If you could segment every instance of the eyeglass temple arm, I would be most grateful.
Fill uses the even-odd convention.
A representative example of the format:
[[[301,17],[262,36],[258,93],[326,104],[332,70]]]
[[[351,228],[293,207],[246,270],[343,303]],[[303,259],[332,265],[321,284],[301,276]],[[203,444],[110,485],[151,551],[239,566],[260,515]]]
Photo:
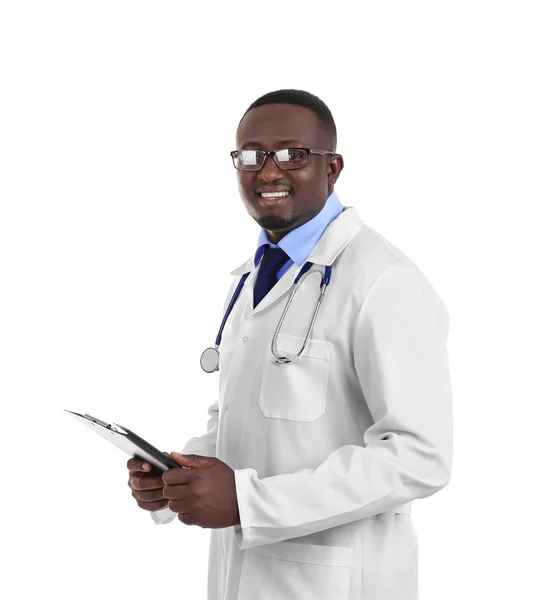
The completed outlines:
[[[325,150],[310,149],[310,153],[315,154],[322,155],[331,154],[335,154],[334,152]]]

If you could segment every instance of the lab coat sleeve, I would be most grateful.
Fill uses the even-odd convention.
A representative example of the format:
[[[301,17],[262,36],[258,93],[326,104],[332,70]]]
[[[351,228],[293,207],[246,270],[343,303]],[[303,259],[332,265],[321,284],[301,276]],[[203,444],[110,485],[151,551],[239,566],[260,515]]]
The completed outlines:
[[[182,454],[194,454],[212,457],[216,457],[216,447],[219,419],[219,405],[217,397],[208,409],[209,419],[207,425],[207,432],[203,435],[199,437],[192,437],[180,452]],[[177,517],[177,513],[172,511],[168,508],[157,511],[150,512],[153,521],[157,524],[165,524],[170,523]],[[236,281],[236,278],[228,290],[224,305],[224,310],[222,316],[224,315],[233,293]]]
[[[237,543],[243,549],[303,536],[385,512],[415,499],[427,497],[443,488],[450,480],[452,461],[452,398],[446,345],[449,326],[448,311],[421,271],[400,264],[389,267],[371,285],[354,323],[353,339],[354,345],[353,359],[357,376],[373,422],[364,433],[364,445],[345,445],[335,450],[319,466],[260,479],[254,469],[248,468],[234,471],[241,524],[234,526]]]

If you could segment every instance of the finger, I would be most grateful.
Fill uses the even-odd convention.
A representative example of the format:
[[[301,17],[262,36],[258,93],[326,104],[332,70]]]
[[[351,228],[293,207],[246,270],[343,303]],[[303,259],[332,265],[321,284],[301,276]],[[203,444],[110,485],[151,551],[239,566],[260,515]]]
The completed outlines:
[[[187,525],[194,525],[193,519],[191,517],[190,513],[178,513],[178,519],[183,523]]]
[[[143,475],[138,475],[138,476],[131,474],[128,481],[130,487],[135,490],[147,490],[162,489],[164,486],[164,484],[161,477],[155,477]]]
[[[162,480],[167,484],[180,485],[187,484],[191,481],[200,475],[196,473],[196,469],[188,469],[179,467],[166,470],[162,476]]]
[[[178,513],[182,513],[184,514],[189,510],[186,504],[183,500],[169,500],[169,505],[168,505],[170,509],[171,510]]]
[[[127,467],[130,472],[147,472],[151,470],[151,464],[146,461],[139,458],[135,457],[127,460]]]
[[[168,505],[168,500],[163,501],[150,502],[146,502],[138,501],[138,506],[144,510],[150,511],[152,512],[166,508]]]
[[[138,501],[142,502],[147,503],[165,500],[167,501],[163,494],[163,490],[161,488],[160,490],[132,491],[132,496]]]
[[[183,485],[166,485],[163,489],[163,496],[171,500],[176,500],[181,501],[186,498],[188,494],[187,490],[187,486]]]

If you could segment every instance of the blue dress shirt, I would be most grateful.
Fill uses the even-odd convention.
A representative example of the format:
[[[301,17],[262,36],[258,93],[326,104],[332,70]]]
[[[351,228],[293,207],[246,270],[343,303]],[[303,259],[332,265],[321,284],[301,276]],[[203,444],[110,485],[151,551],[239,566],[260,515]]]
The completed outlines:
[[[334,191],[327,199],[323,208],[315,217],[299,227],[291,231],[283,237],[277,245],[272,243],[269,239],[265,229],[261,228],[257,244],[257,248],[254,259],[255,268],[257,267],[265,251],[265,244],[269,244],[273,248],[278,246],[285,251],[289,258],[275,274],[278,281],[293,264],[302,265],[315,247],[325,230],[332,221],[339,216],[343,209],[343,207]]]

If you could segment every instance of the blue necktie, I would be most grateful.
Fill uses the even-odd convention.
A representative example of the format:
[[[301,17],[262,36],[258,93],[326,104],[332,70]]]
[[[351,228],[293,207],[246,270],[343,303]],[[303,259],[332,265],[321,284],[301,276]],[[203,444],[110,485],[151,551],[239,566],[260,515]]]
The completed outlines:
[[[258,273],[254,291],[254,309],[277,282],[276,274],[289,257],[280,247],[272,248],[268,244],[265,244],[266,248]]]

